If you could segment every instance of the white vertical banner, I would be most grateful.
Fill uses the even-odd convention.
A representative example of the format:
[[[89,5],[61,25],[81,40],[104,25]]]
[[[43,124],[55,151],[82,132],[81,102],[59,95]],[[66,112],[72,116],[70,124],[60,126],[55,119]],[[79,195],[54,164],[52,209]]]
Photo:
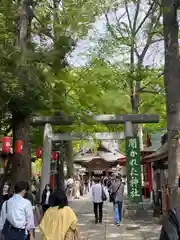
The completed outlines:
[[[114,140],[114,151],[115,153],[119,152],[119,141],[118,140]]]
[[[88,149],[93,150],[93,138],[90,136],[88,140]]]

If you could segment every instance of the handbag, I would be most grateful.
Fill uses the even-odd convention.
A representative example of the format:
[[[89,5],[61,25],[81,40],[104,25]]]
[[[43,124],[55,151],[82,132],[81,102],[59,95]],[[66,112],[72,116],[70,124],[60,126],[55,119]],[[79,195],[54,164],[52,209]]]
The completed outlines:
[[[107,197],[103,188],[103,185],[102,188],[102,201],[106,201],[107,199]]]
[[[115,192],[111,193],[110,194],[110,202],[115,202],[116,193],[117,193],[121,185],[121,182],[120,184]]]
[[[38,226],[40,223],[42,219],[43,215],[42,206],[40,205],[36,205],[34,211],[33,210],[34,214],[34,218],[35,226]]]
[[[73,230],[70,228],[69,228],[65,236],[65,240],[80,240],[81,238],[80,233],[78,229]]]

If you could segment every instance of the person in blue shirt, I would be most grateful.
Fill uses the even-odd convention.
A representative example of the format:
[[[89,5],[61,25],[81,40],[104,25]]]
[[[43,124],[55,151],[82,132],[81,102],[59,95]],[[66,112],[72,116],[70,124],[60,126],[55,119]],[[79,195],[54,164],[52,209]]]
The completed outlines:
[[[26,240],[28,235],[30,240],[34,240],[33,233],[34,228],[35,230],[34,219],[33,210],[31,202],[27,199],[24,198],[25,195],[29,187],[28,183],[21,181],[22,182],[18,182],[15,186],[15,194],[8,200],[3,204],[0,219],[0,230],[4,236],[5,240]]]

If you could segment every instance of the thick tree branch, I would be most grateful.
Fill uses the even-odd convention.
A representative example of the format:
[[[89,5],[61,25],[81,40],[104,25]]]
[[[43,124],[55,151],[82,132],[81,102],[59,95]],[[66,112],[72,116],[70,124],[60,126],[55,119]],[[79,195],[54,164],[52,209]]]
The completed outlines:
[[[136,4],[136,9],[133,23],[133,31],[136,36],[136,29],[137,21],[139,13],[140,7],[140,2],[142,1],[138,0]]]
[[[152,15],[154,15],[152,12],[151,21],[147,35],[148,35],[146,43],[141,53],[139,58],[138,59],[138,64],[140,64],[141,65],[144,58],[147,52],[147,51],[152,43],[154,42],[152,40],[153,36],[152,31],[155,29],[158,23],[161,16],[161,11],[156,19],[156,21],[154,21],[154,16]],[[155,12],[155,9],[154,10]]]
[[[120,21],[126,14],[126,12],[125,12],[118,18],[116,13],[116,9],[114,12],[114,13],[116,20],[118,26],[120,27]]]
[[[146,93],[157,94],[157,92],[152,90],[144,90],[140,92],[142,93]]]
[[[131,32],[133,32],[133,28],[130,16],[128,7],[128,3],[129,2],[125,1],[125,9],[127,14],[129,25]]]
[[[140,88],[138,92],[140,93],[144,91],[148,85],[149,86],[152,82],[153,81],[150,81],[148,82]],[[164,72],[163,72],[157,76],[159,78],[164,75]]]
[[[152,40],[151,44],[152,44],[163,41],[165,39],[163,38],[158,38],[160,39],[156,39]]]
[[[119,41],[119,38],[116,33],[113,29],[113,28],[110,23],[108,15],[108,11],[106,14],[105,12],[105,17],[108,29],[113,37],[114,37],[115,40]],[[119,31],[117,32],[121,35],[122,41],[123,39],[124,44],[129,46],[127,43],[126,39],[123,35],[121,31]]]
[[[137,28],[135,33],[137,34],[142,27],[145,22],[151,14],[154,6],[155,5],[155,1],[153,1],[148,10],[145,16]]]

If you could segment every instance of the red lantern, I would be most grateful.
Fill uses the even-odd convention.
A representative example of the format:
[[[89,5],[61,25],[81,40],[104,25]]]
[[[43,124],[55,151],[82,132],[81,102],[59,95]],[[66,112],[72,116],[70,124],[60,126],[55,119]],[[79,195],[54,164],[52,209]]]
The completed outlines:
[[[37,148],[36,151],[36,156],[37,158],[41,158],[42,151],[41,148]]]
[[[2,138],[2,152],[5,153],[10,153],[11,149],[11,137],[5,136]]]
[[[21,140],[16,140],[15,143],[15,153],[18,154],[22,154],[23,152],[23,146],[24,142]]]
[[[58,152],[52,152],[52,160],[57,161],[58,159]]]

